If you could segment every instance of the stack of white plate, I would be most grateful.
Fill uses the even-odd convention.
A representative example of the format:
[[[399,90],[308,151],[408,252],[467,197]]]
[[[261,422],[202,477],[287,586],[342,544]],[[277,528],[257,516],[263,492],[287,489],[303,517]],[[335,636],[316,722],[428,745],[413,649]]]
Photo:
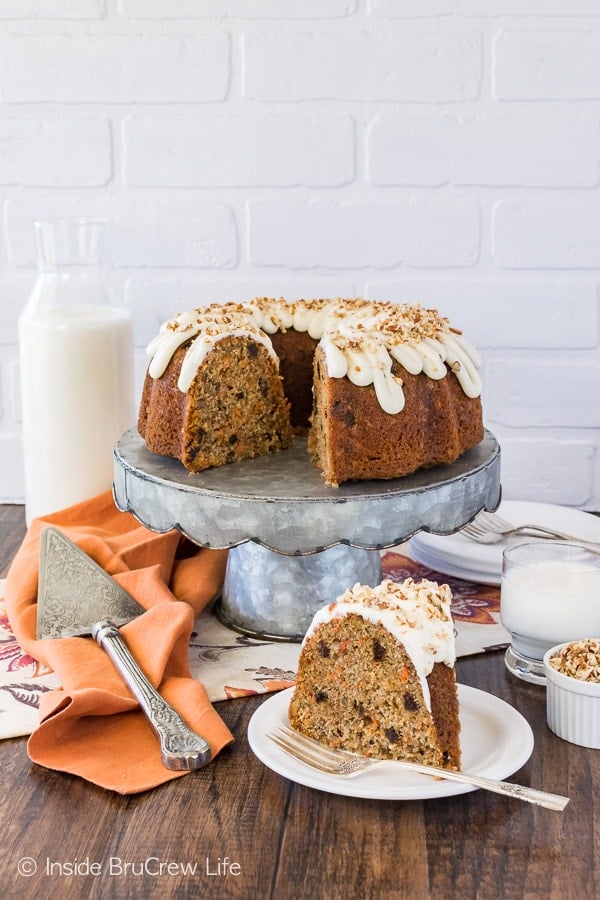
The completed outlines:
[[[421,532],[409,541],[410,556],[416,561],[443,574],[478,583],[500,585],[503,551],[509,545],[527,540],[524,536],[507,538],[496,544],[479,544],[458,533],[446,536],[435,535]],[[536,524],[555,529],[581,539],[600,542],[600,517],[578,510],[557,505],[512,501],[502,501],[497,513],[516,527],[523,524]]]

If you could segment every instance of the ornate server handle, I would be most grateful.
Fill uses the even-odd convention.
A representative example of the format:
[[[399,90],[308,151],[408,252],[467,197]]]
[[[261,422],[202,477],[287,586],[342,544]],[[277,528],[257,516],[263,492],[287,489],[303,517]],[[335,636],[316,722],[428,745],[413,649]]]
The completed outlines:
[[[181,717],[152,686],[133,657],[122,638],[116,626],[109,620],[102,620],[94,625],[92,632],[94,638],[110,657],[113,663],[129,686],[160,740],[162,765],[171,770],[189,770],[201,768],[210,761],[211,751],[207,741],[187,726]]]

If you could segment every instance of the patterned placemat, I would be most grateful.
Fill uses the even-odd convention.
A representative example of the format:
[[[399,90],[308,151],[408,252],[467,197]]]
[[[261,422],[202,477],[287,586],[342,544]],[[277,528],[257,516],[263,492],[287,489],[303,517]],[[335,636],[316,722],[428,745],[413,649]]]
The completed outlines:
[[[211,610],[206,610],[196,621],[189,648],[190,667],[194,677],[204,684],[211,700],[216,702],[275,691],[293,686],[300,648],[298,643],[273,642],[252,638],[233,631],[221,623]],[[499,619],[499,587],[477,584],[446,576],[413,561],[406,554],[406,547],[382,552],[383,576],[399,582],[408,577],[429,579],[449,584],[453,594],[452,612],[456,630],[456,648],[458,657],[497,650],[507,645],[508,636]],[[22,652],[11,629],[3,602],[0,599],[0,739],[28,735],[37,727],[40,695],[59,686],[56,676],[48,669]],[[4,584],[0,580],[0,594]]]

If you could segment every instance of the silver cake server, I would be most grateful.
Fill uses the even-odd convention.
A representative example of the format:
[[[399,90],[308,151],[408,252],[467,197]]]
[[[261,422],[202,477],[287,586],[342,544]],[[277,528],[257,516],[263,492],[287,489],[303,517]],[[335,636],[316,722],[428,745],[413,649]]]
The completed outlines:
[[[191,729],[182,718],[152,686],[131,654],[117,628],[144,612],[143,607],[83,551],[59,530],[48,526],[41,534],[37,613],[37,638],[44,639],[91,635],[106,652],[135,696],[159,739],[163,766],[171,770],[188,770],[200,768],[210,761],[211,753],[207,741]]]

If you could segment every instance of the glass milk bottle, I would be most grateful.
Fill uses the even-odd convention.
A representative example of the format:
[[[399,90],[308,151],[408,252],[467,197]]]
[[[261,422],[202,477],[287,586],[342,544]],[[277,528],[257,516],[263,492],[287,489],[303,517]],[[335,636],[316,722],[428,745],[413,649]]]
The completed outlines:
[[[104,276],[103,266],[108,232],[108,220],[36,220],[34,227],[39,258],[39,274],[28,303],[19,320],[19,344],[27,521],[92,497],[111,488],[113,476],[113,447],[120,435],[134,423],[132,324],[129,312],[113,304]]]

